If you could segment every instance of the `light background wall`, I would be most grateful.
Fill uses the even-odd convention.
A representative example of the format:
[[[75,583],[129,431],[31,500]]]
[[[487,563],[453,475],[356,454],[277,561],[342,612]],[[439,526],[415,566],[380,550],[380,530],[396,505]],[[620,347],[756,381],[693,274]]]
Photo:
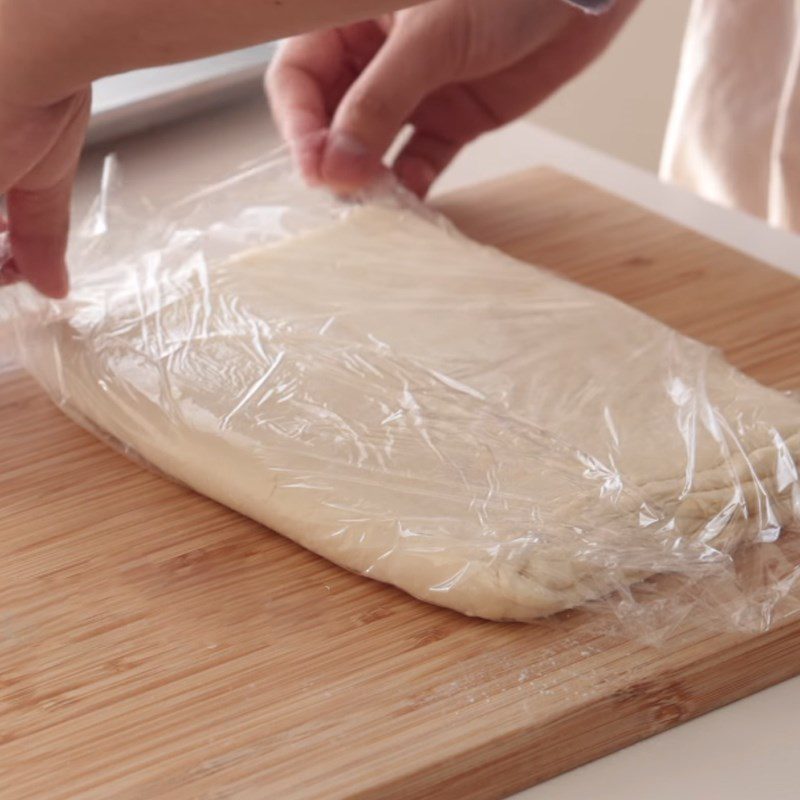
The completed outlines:
[[[532,119],[541,125],[650,170],[657,171],[663,137],[672,97],[684,29],[691,0],[642,0],[641,5],[608,51],[587,71],[531,115]]]

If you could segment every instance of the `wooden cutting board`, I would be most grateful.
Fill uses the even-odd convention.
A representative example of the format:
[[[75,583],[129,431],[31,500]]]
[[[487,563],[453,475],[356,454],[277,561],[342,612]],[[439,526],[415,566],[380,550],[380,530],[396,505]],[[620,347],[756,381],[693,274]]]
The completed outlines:
[[[96,441],[60,414],[29,379],[14,371],[0,376],[0,796],[12,800],[235,798],[239,800],[391,800],[395,798],[486,800],[507,795],[800,672],[800,619],[761,636],[708,635],[686,628],[659,651],[603,634],[585,613],[572,613],[542,625],[497,624],[470,619],[418,602],[396,590],[345,572],[240,516],[140,468]],[[625,300],[681,330],[723,348],[733,362],[763,382],[782,388],[800,388],[800,282],[609,196],[553,172],[533,171],[451,197],[441,205],[469,234]]]

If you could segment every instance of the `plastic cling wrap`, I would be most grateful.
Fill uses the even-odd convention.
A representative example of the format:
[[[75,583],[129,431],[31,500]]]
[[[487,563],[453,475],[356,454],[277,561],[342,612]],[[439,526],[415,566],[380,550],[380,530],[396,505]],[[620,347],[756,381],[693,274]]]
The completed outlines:
[[[4,290],[1,303],[12,313],[20,358],[66,412],[164,473],[270,527],[330,560],[431,602],[490,619],[529,620],[582,605],[598,609],[636,635],[655,637],[698,609],[717,626],[759,630],[794,610],[792,588],[800,571],[786,554],[787,530],[800,519],[800,403],[744,377],[715,352],[614,300],[470,241],[442,219],[387,184],[355,202],[340,201],[293,178],[284,157],[274,157],[164,209],[130,196],[110,163],[94,213],[73,242],[74,288],[67,302],[47,303],[22,286]]]

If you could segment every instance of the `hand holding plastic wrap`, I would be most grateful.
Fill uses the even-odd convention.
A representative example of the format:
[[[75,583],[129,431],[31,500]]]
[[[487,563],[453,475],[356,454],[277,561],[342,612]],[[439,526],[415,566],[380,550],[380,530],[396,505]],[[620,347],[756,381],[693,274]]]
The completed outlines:
[[[350,205],[302,187],[279,157],[152,215],[125,210],[133,201],[114,189],[111,171],[95,215],[73,245],[72,260],[80,269],[67,303],[47,303],[23,288],[9,289],[21,359],[66,412],[171,476],[346,567],[400,587],[420,598],[488,619],[527,620],[594,601],[636,626],[671,625],[702,603],[724,622],[752,630],[769,626],[800,572],[774,546],[785,527],[800,520],[800,404],[737,373],[718,353],[609,298],[468,240],[430,212],[388,189]]]

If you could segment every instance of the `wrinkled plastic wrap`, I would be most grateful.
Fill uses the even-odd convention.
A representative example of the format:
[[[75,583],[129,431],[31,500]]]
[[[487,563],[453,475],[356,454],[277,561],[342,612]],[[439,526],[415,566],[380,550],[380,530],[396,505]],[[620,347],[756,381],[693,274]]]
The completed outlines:
[[[129,193],[111,161],[95,209],[72,243],[73,292],[66,302],[46,302],[24,286],[4,290],[0,303],[12,319],[20,358],[63,410],[129,454],[351,570],[394,584],[424,600],[490,619],[529,620],[584,605],[639,637],[657,639],[692,614],[719,628],[763,630],[797,609],[793,589],[800,572],[788,530],[800,520],[800,404],[792,397],[761,387],[729,366],[718,353],[611,299],[474,243],[388,182],[349,202],[301,185],[284,156],[275,156],[163,209]]]

